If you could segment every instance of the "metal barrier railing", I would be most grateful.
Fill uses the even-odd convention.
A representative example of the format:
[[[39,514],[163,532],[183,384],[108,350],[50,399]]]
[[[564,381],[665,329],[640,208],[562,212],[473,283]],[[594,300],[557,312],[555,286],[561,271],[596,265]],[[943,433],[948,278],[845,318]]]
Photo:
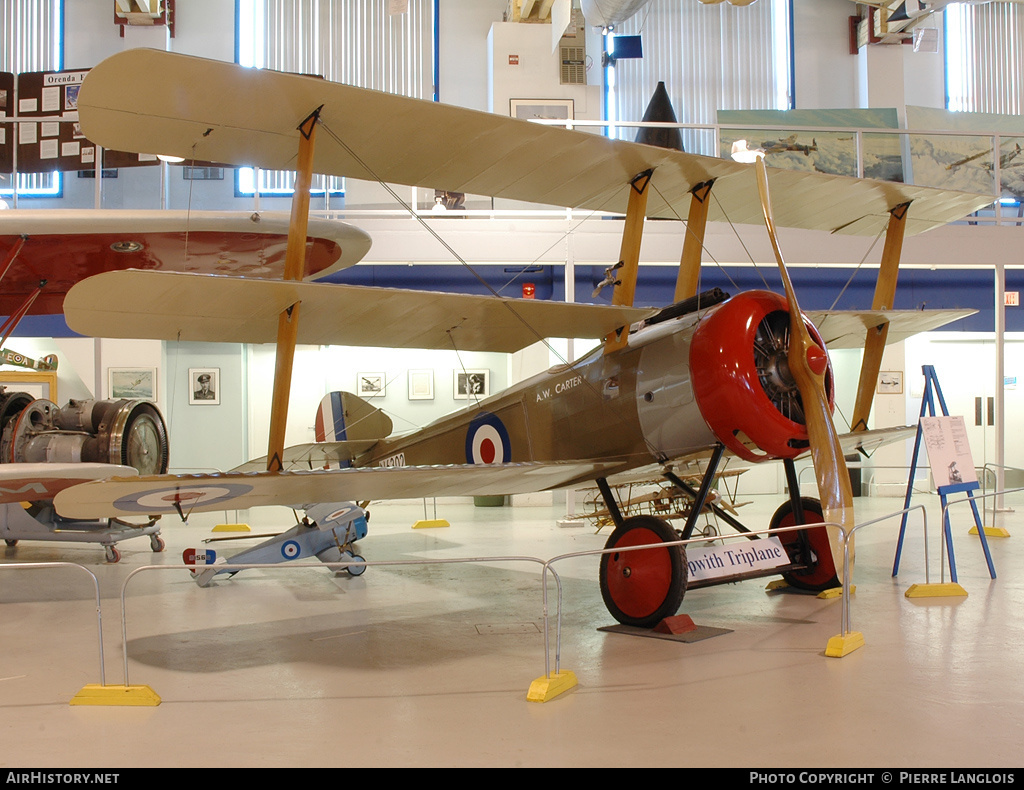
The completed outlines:
[[[940,532],[942,541],[942,566],[944,571],[947,554],[945,549],[946,529],[949,511],[954,505],[969,504],[975,506],[978,500],[1003,496],[1024,491],[1024,487],[979,494],[972,492],[964,492],[971,494],[954,501],[948,501],[942,509],[940,522],[941,526]],[[978,535],[985,550],[986,559],[989,565],[993,578],[995,578],[994,568],[985,538],[983,534]],[[983,523],[979,527],[979,533],[985,528]]]
[[[96,605],[100,675],[101,685],[105,685],[105,671],[100,591],[97,577],[88,569],[76,563],[58,561],[56,562],[9,563],[0,563],[0,570],[51,569],[63,567],[74,568],[84,571],[92,578],[94,589]]]
[[[369,567],[387,567],[418,565],[525,562],[541,565],[542,608],[545,677],[551,677],[551,613],[548,595],[548,573],[553,579],[556,591],[554,669],[556,674],[560,671],[563,598],[561,578],[553,565],[574,558],[687,545],[707,542],[706,536],[686,540],[561,554],[547,560],[523,555],[395,560],[268,564],[230,564],[230,571],[248,569],[291,570],[316,568],[342,571],[350,566]],[[842,526],[834,522],[820,522],[718,536],[719,540],[749,539],[753,535],[772,535],[818,527],[833,527],[837,529],[843,546],[842,602],[840,614],[840,635],[845,637],[851,633],[850,556],[849,542],[857,531],[917,510],[921,512],[924,538],[925,582],[930,582],[927,511],[925,505],[915,505],[910,507],[856,524],[847,533]],[[122,650],[125,687],[129,686],[127,594],[128,585],[136,576],[149,571],[190,571],[209,567],[182,565],[148,565],[132,570],[122,584],[120,594]],[[71,567],[85,571],[93,580],[96,599],[101,684],[106,686],[103,650],[102,618],[98,580],[92,572],[80,565],[64,562],[0,564],[0,569],[33,569]],[[943,525],[950,507],[971,501],[967,498],[946,504],[942,511]],[[1019,489],[988,493],[976,498],[983,498],[1024,491]],[[942,578],[945,578],[945,551],[942,551]],[[945,532],[943,528],[941,538],[944,549]]]
[[[988,492],[987,478],[991,475],[994,481],[993,489],[998,489],[1000,482],[1000,475],[994,470],[998,469],[1004,473],[1008,470],[1019,472],[1024,476],[1024,469],[1013,466],[991,462],[986,462],[982,468],[982,476],[981,483],[983,491]],[[1001,497],[1010,491],[1003,490],[998,492],[998,496],[993,499],[993,507],[992,511],[993,517],[992,524],[995,525],[996,515],[999,509],[1004,509],[1004,503],[1001,502]],[[1005,485],[1005,475],[1002,483]],[[983,517],[986,511],[983,508]]]
[[[320,569],[343,570],[350,566],[365,567],[381,567],[475,563],[524,562],[534,563],[544,566],[546,562],[540,558],[516,555],[512,556],[443,558],[409,560],[347,561],[306,563],[294,562],[271,564],[223,564],[224,570],[229,572],[252,569],[284,570],[316,568]],[[202,565],[174,565],[150,565],[137,568],[130,572],[123,582],[120,595],[121,613],[122,647],[124,670],[124,685],[129,687],[126,593],[129,582],[136,576],[144,572],[159,571],[205,570],[212,566]],[[546,611],[547,603],[546,577],[544,577],[545,626],[547,625]],[[545,654],[548,655],[548,629],[545,627]],[[553,576],[560,592],[561,583],[560,578],[553,571]]]

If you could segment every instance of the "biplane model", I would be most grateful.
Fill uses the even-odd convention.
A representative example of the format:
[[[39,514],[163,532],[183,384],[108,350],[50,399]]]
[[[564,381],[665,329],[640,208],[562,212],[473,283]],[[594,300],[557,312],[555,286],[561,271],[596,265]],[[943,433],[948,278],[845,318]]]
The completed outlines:
[[[10,316],[0,332],[3,344],[26,315],[60,315],[66,293],[77,281],[97,273],[125,268],[257,276],[281,276],[290,224],[287,215],[220,211],[0,210],[0,315]],[[0,535],[10,547],[25,539],[103,543],[108,562],[119,560],[118,541],[148,535],[154,552],[164,549],[156,518],[136,523],[106,519],[68,520],[53,513],[52,498],[59,490],[89,479],[104,479],[114,475],[166,473],[169,453],[166,426],[157,404],[133,397],[72,401],[61,407],[49,399],[0,388]],[[310,277],[325,276],[360,260],[371,246],[367,234],[343,223],[318,220],[310,224],[308,248]],[[4,349],[0,362],[48,372],[57,369],[56,354],[38,360]]]
[[[57,494],[56,509],[69,517],[187,513],[262,505],[315,505],[352,526],[360,516],[349,503],[384,499],[530,492],[597,481],[616,524],[606,546],[653,548],[602,555],[601,590],[612,614],[623,623],[649,627],[675,612],[687,587],[687,563],[676,531],[662,518],[623,518],[609,486],[617,474],[653,464],[673,484],[686,486],[667,465],[674,459],[708,458],[683,535],[688,536],[726,452],[751,462],[782,458],[793,475],[779,518],[798,525],[816,520],[851,526],[853,503],[843,455],[889,438],[866,425],[884,343],[949,321],[949,314],[891,310],[902,235],[938,226],[991,203],[991,197],[742,164],[312,79],[141,48],[124,52],[99,63],[86,78],[78,100],[83,130],[102,145],[298,172],[291,219],[296,237],[303,238],[312,172],[625,214],[618,264],[609,268],[610,304],[577,304],[303,282],[302,245],[290,248],[284,280],[121,270],[86,279],[72,288],[64,304],[69,327],[92,336],[278,344],[268,453],[259,470],[207,475],[150,475],[85,483]],[[354,396],[339,397],[326,433],[339,440],[289,453],[283,445],[293,353],[296,343],[515,351],[541,339],[566,336],[604,339],[590,354],[537,375],[412,433],[392,437],[389,418]],[[830,314],[814,323],[799,308],[777,241],[775,225],[887,236],[873,310]],[[733,223],[766,223],[787,292],[697,293],[704,223],[727,215]],[[682,202],[690,208],[674,303],[661,309],[633,306],[644,217],[676,217]],[[812,589],[834,586],[842,567],[832,526],[789,531],[786,562],[772,571]],[[840,438],[832,422],[833,385],[826,345],[866,347],[853,433]],[[810,453],[821,502],[800,496],[792,459]],[[329,533],[337,552],[350,550],[355,529],[321,525],[309,510],[299,529]],[[277,545],[279,560],[303,556],[304,544],[292,537]],[[348,468],[315,469],[315,452]],[[459,145],[450,145],[450,129],[459,129]],[[768,189],[783,197],[773,207]]]

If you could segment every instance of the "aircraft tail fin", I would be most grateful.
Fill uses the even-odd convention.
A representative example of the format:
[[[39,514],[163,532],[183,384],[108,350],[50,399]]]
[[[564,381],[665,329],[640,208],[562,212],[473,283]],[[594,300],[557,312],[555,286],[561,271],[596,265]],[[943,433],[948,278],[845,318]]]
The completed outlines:
[[[360,440],[376,440],[389,436],[393,429],[393,422],[384,412],[367,401],[351,393],[340,391],[336,391],[327,394],[321,401],[317,410],[315,422],[315,438],[317,442]]]

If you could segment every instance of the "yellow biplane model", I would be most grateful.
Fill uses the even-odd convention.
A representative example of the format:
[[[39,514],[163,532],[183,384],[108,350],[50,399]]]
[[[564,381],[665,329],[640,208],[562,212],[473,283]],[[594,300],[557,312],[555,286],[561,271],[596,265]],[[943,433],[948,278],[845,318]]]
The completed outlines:
[[[129,50],[105,60],[89,73],[78,97],[81,121],[88,138],[121,151],[145,150],[298,173],[292,218],[295,239],[303,240],[312,172],[625,214],[624,233],[616,264],[610,268],[611,304],[574,304],[302,282],[302,243],[290,247],[284,280],[133,271],[108,273],[77,284],[64,302],[69,327],[92,336],[278,344],[268,453],[261,470],[189,476],[158,475],[84,483],[59,493],[55,507],[65,515],[180,513],[273,504],[322,503],[322,524],[314,512],[276,547],[285,558],[304,556],[303,530],[332,532],[343,557],[351,542],[358,512],[338,503],[423,496],[508,494],[598,482],[616,524],[608,548],[673,542],[679,534],[661,518],[622,518],[608,483],[621,473],[654,464],[675,484],[669,461],[700,457],[708,460],[690,515],[696,520],[725,453],[753,462],[782,458],[791,474],[790,499],[781,507],[778,522],[852,524],[852,499],[843,454],[883,442],[889,434],[865,429],[884,342],[940,325],[955,316],[891,310],[902,236],[944,224],[991,203],[991,197],[737,163],[287,74],[150,50]],[[282,446],[295,343],[514,351],[551,336],[604,339],[592,353],[571,364],[560,365],[408,435],[390,436],[390,420],[354,395],[339,395],[328,435],[339,440],[290,452]],[[872,311],[823,315],[816,323],[801,313],[777,242],[775,225],[873,235],[889,229]],[[686,554],[678,545],[602,555],[601,588],[610,612],[623,623],[649,627],[676,612],[688,584]],[[766,223],[787,292],[697,293],[704,223],[727,216],[734,223]],[[676,218],[683,202],[690,205],[675,301],[664,309],[633,306],[644,217]],[[770,571],[814,590],[836,585],[843,566],[834,534],[820,528],[788,533],[783,563]],[[839,437],[831,420],[833,383],[826,345],[867,347],[853,434]],[[791,459],[810,453],[822,502],[800,497]],[[292,469],[317,454],[352,466],[330,470]],[[768,187],[781,198],[773,207]]]

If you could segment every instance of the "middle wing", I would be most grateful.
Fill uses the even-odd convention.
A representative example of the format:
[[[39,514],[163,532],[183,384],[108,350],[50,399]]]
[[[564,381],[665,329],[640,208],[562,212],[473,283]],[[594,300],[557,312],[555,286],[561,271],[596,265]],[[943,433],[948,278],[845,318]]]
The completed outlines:
[[[417,291],[390,288],[128,270],[94,276],[76,284],[65,297],[64,310],[69,327],[79,333],[96,337],[251,343],[270,343],[276,341],[280,313],[297,302],[303,302],[302,319],[297,338],[298,344],[452,349],[511,353],[546,337],[599,338],[658,312],[648,309]]]

